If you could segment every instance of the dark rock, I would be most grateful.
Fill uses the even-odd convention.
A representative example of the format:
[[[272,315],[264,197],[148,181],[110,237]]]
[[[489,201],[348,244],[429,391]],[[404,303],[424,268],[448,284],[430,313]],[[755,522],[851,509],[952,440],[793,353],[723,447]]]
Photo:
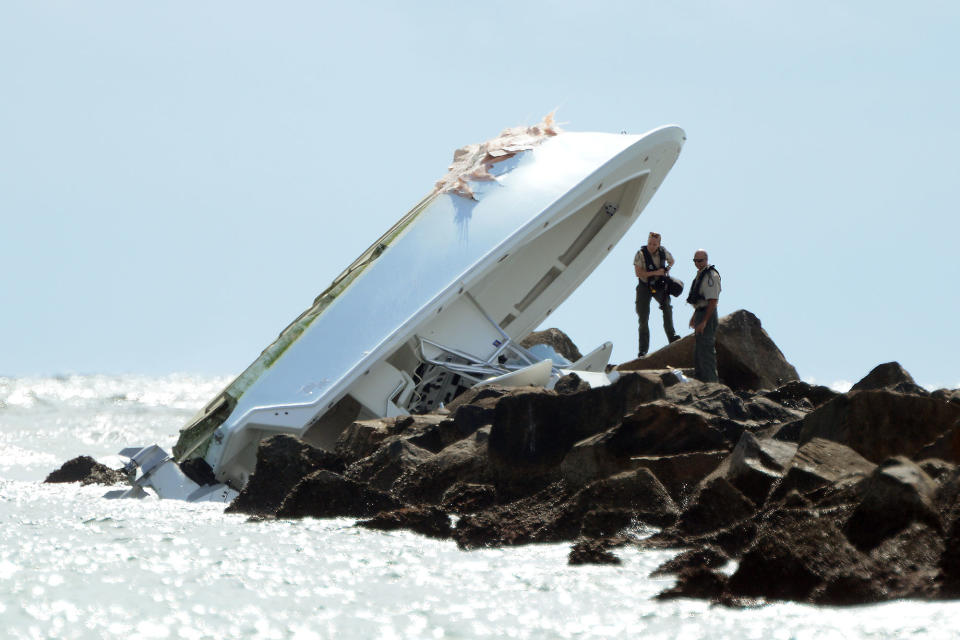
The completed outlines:
[[[579,502],[585,509],[601,507],[606,508],[620,508],[628,511],[632,517],[643,523],[658,527],[664,527],[673,524],[677,520],[678,509],[661,483],[648,469],[643,468],[621,473],[589,484],[576,496]]]
[[[436,452],[444,447],[441,425],[450,419],[445,416],[433,414],[412,415],[352,422],[339,436],[335,448],[336,453],[350,464],[371,455],[389,441],[405,440],[420,448]]]
[[[429,537],[444,539],[450,538],[452,531],[450,517],[439,508],[429,507],[407,507],[379,513],[371,519],[356,522],[357,526],[377,530],[393,530],[404,529],[413,531]]]
[[[633,510],[624,508],[604,508],[602,509],[592,509],[584,513],[581,522],[580,535],[585,538],[595,539],[606,538],[617,534],[627,528],[636,525]]]
[[[727,480],[754,504],[761,507],[764,503],[772,485],[780,479],[796,452],[797,446],[791,443],[768,439],[759,439],[751,433],[744,433],[727,460],[713,473],[725,476]]]
[[[695,536],[729,527],[754,515],[755,505],[723,477],[716,477],[705,482],[683,511],[677,523],[677,530],[688,536]]]
[[[570,373],[559,378],[555,384],[553,389],[559,394],[568,395],[591,389],[589,384],[581,379],[576,373]]]
[[[889,362],[877,366],[862,379],[852,386],[850,391],[888,389],[899,386],[905,389],[910,389],[914,388],[922,390],[922,395],[929,393],[917,385],[909,373],[897,362]]]
[[[638,468],[647,468],[660,480],[675,503],[680,504],[697,486],[701,480],[717,468],[721,461],[725,459],[729,452],[725,449],[712,451],[696,452],[656,456],[637,456],[631,457],[631,465]]]
[[[834,522],[805,511],[792,511],[775,518],[760,530],[753,544],[740,560],[737,570],[729,579],[728,588],[731,595],[782,600],[806,601],[814,590],[823,583],[826,577],[838,572],[860,575],[866,579],[867,574],[859,569],[867,559],[852,546]]]
[[[863,390],[838,396],[806,416],[803,421],[800,439],[802,444],[816,437],[825,438],[847,445],[869,460],[878,463],[891,456],[902,455],[912,458],[960,419],[960,406],[944,403],[933,398],[899,393],[886,390]]]
[[[791,460],[783,477],[770,493],[769,500],[781,500],[792,491],[804,494],[851,476],[857,480],[866,476],[874,471],[875,465],[845,445],[820,438],[815,438],[800,446]]]
[[[608,539],[587,539],[585,540],[579,540],[571,549],[568,559],[568,564],[572,565],[595,564],[600,564],[617,565],[621,564],[621,560],[609,550],[618,545],[617,541],[612,541]]]
[[[583,357],[577,347],[567,335],[561,330],[554,328],[550,328],[543,331],[534,332],[530,334],[520,342],[521,346],[528,349],[536,345],[541,344],[547,345],[571,363],[575,362]]]
[[[678,574],[676,584],[671,588],[665,590],[655,596],[656,600],[666,600],[685,597],[714,600],[719,599],[725,590],[728,580],[723,574],[705,567],[689,567],[681,570]]]
[[[504,546],[543,542],[571,541],[579,535],[584,509],[574,499],[574,491],[564,483],[558,482],[533,495],[502,506],[496,506],[476,514],[466,515],[458,520],[454,533],[458,546],[467,549],[490,546]]]
[[[108,485],[122,484],[128,481],[126,473],[122,470],[114,470],[98,462],[89,456],[79,456],[66,462],[58,469],[50,473],[43,483],[68,483],[79,482],[83,485],[95,484]]]
[[[484,484],[461,482],[456,482],[448,489],[444,493],[441,499],[441,508],[447,511],[460,514],[475,513],[493,505],[498,501],[495,487],[490,484]]]
[[[440,503],[446,491],[457,482],[474,483],[487,483],[490,478],[487,451],[490,428],[486,426],[476,431],[472,436],[459,441],[445,448],[416,467],[400,476],[394,483],[394,492],[403,499],[413,504],[425,504],[436,505]]]
[[[861,499],[846,525],[846,533],[849,540],[861,550],[871,549],[887,538],[901,531],[915,521],[936,528],[941,526],[934,502],[937,485],[918,465],[903,456],[884,461],[862,482]]]
[[[763,396],[784,406],[795,409],[805,410],[808,402],[812,408],[816,408],[835,397],[838,393],[823,385],[812,385],[802,381],[796,380],[787,383],[771,391],[764,392]]]
[[[664,401],[655,401],[639,406],[636,411],[624,417],[621,423],[604,432],[577,442],[562,461],[559,469],[562,477],[573,484],[580,485],[631,468],[633,464],[630,458],[642,455],[664,455],[702,451],[713,451],[730,447],[729,443],[718,430],[709,425],[707,415],[700,411],[676,406]]]
[[[775,389],[786,383],[799,379],[795,368],[787,362],[783,355],[763,329],[760,320],[749,311],[741,310],[720,318],[716,338],[717,359],[719,379],[734,390]],[[619,370],[657,369],[693,366],[694,335],[689,335],[645,357],[620,365]]]
[[[955,599],[960,598],[960,518],[956,518],[950,522],[944,542],[944,549],[938,564],[940,572],[939,578],[943,597]]]
[[[253,514],[273,514],[289,492],[306,476],[318,470],[324,469],[339,473],[343,473],[344,467],[342,459],[335,455],[309,445],[298,439],[287,435],[277,435],[262,440],[258,446],[255,471],[236,499],[226,508],[226,512]]]
[[[921,468],[932,479],[939,484],[945,481],[956,471],[957,467],[955,464],[936,458],[922,459],[918,463]]]
[[[957,464],[960,463],[960,418],[954,424],[928,444],[922,448],[915,454],[914,458],[919,459],[938,458],[943,461]]]
[[[730,557],[740,557],[753,542],[758,532],[758,525],[751,519],[740,521],[733,525],[702,535],[688,538],[684,538],[689,546],[700,547],[707,546],[719,549]]]
[[[398,500],[386,493],[327,470],[320,470],[312,473],[301,480],[284,499],[277,510],[276,515],[280,518],[295,518],[310,517],[319,518],[342,517],[370,517],[382,511],[390,511],[398,509],[403,506]]]
[[[960,389],[938,389],[931,393],[931,397],[946,402],[960,405]]]
[[[672,559],[665,562],[651,573],[651,577],[657,577],[669,574],[677,574],[684,570],[696,568],[718,569],[729,563],[729,559],[721,550],[708,546],[701,548],[684,551]]]
[[[625,374],[611,385],[581,392],[574,395],[558,395],[549,391],[543,391],[502,397],[496,406],[495,415],[490,436],[490,457],[499,487],[542,484],[556,480],[559,476],[557,467],[574,443],[613,426],[629,411],[641,403],[664,397],[663,385],[658,379],[636,374]]]
[[[403,474],[411,471],[435,455],[431,452],[415,445],[406,440],[393,440],[383,445],[371,455],[348,466],[343,475],[358,482],[367,483],[372,487],[386,491],[390,489],[395,481]]]

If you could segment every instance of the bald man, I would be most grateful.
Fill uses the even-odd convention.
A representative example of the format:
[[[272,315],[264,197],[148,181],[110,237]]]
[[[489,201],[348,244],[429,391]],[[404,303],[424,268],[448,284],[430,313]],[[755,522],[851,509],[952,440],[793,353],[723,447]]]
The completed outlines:
[[[718,325],[717,310],[718,300],[721,289],[720,275],[714,266],[709,264],[707,251],[700,249],[695,252],[693,259],[698,272],[691,286],[687,300],[695,309],[688,325],[695,331],[695,345],[694,354],[695,378],[707,382],[718,382],[715,342],[716,331]]]

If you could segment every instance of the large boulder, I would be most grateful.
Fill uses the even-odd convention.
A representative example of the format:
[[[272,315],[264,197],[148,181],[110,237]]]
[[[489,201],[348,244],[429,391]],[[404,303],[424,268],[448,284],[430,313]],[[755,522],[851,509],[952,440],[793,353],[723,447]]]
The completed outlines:
[[[495,506],[475,514],[465,515],[458,520],[454,533],[454,537],[459,547],[465,549],[494,546],[506,546],[542,542],[571,541],[579,535],[585,510],[583,506],[573,499],[575,494],[572,488],[558,481],[537,493],[502,506]]]
[[[898,533],[914,522],[920,522],[939,531],[942,526],[934,503],[937,485],[917,464],[904,457],[896,457],[885,461],[861,482],[860,493],[862,497],[846,524],[846,535],[859,549],[870,549],[891,536]]]
[[[490,476],[487,451],[490,431],[490,426],[479,429],[470,437],[457,441],[403,474],[395,482],[393,486],[394,493],[411,504],[439,505],[443,500],[445,492],[458,482],[469,483],[488,483]]]
[[[678,514],[677,506],[658,479],[648,469],[639,469],[614,475],[594,482],[587,486],[578,494],[577,499],[586,509],[613,508],[626,510],[638,521],[658,527],[669,526],[675,522]]]
[[[740,310],[720,318],[716,336],[717,365],[720,380],[733,389],[740,390],[775,389],[786,383],[800,379],[796,370],[788,361],[763,329],[760,320],[749,311]],[[694,336],[691,334],[645,357],[622,364],[617,368],[621,370],[638,370],[693,366]]]
[[[772,485],[782,477],[797,451],[797,444],[769,439],[761,439],[750,433],[745,432],[727,460],[723,462],[715,473],[723,476],[758,507],[763,505]]]
[[[380,512],[371,519],[358,521],[357,526],[374,530],[389,531],[405,529],[433,538],[446,539],[451,537],[452,529],[449,516],[439,508],[427,506],[428,507],[405,507],[391,511]]]
[[[888,362],[877,366],[869,372],[866,376],[851,387],[850,391],[889,389],[905,393],[916,393],[922,395],[929,395],[927,391],[915,383],[911,375],[897,362]]]
[[[707,415],[700,411],[680,407],[661,400],[639,406],[634,412],[629,414],[617,425],[603,432],[577,442],[563,459],[559,468],[561,476],[572,484],[579,486],[593,480],[637,466],[630,459],[636,456],[665,455],[682,453],[714,451],[728,448],[730,444],[719,431],[709,424]]]
[[[845,445],[821,438],[814,438],[798,448],[778,483],[772,488],[769,499],[774,500],[782,500],[792,492],[806,494],[828,485],[832,485],[845,478],[853,478],[858,481],[873,472],[876,465]]]
[[[569,395],[560,395],[547,390],[502,397],[497,404],[490,434],[490,459],[500,485],[548,483],[557,479],[558,465],[573,445],[580,440],[605,430],[618,423],[622,417],[640,404],[665,396],[663,384],[658,378],[635,374],[625,374],[611,385]]]
[[[805,443],[815,438],[824,438],[847,445],[869,460],[878,463],[892,456],[902,455],[913,458],[927,445],[953,426],[960,416],[960,407],[931,397],[899,393],[887,390],[865,390],[848,392],[833,399],[806,416],[800,432],[800,442]]]
[[[554,328],[550,328],[542,331],[537,331],[530,334],[519,343],[523,348],[529,348],[541,344],[549,346],[555,351],[572,363],[580,359],[582,355],[577,347],[569,337],[561,330]]]
[[[301,480],[283,500],[275,515],[280,518],[292,518],[371,517],[382,511],[393,511],[403,506],[400,502],[389,494],[375,489],[327,470],[321,470],[312,473]]]
[[[344,467],[342,459],[335,455],[312,446],[292,436],[286,435],[275,435],[261,441],[258,447],[255,471],[248,480],[247,484],[225,511],[258,515],[273,514],[290,491],[304,478],[311,473],[323,469],[339,473],[343,473]]]
[[[631,467],[649,469],[662,483],[673,500],[678,504],[684,501],[687,496],[696,489],[699,483],[719,465],[728,456],[729,451],[725,449],[710,451],[699,451],[675,454],[631,456]]]
[[[390,489],[395,481],[403,474],[414,469],[435,455],[426,449],[420,448],[408,441],[403,439],[390,441],[386,443],[369,456],[350,465],[345,470],[344,475],[351,479],[366,483],[375,488],[386,491]]]
[[[109,485],[120,484],[127,482],[127,475],[121,470],[114,470],[98,462],[90,456],[79,456],[66,462],[58,469],[50,473],[43,482],[48,483],[69,483],[78,482],[82,485],[95,484]]]
[[[687,536],[700,536],[706,533],[728,528],[753,516],[757,507],[724,477],[713,477],[703,483],[696,494],[692,497],[681,514],[676,526],[678,531]]]

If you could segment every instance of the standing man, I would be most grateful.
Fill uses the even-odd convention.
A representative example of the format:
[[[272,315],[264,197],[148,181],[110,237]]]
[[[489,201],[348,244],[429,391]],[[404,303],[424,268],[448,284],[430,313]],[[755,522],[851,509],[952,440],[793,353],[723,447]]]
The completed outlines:
[[[639,320],[639,348],[638,357],[643,357],[647,354],[649,346],[649,329],[648,324],[651,297],[658,302],[663,315],[663,325],[667,338],[670,343],[680,339],[674,329],[671,303],[666,284],[666,275],[674,263],[674,257],[660,244],[661,238],[659,233],[649,232],[647,245],[635,254],[634,263],[635,273],[639,281],[636,291],[635,307]]]
[[[716,332],[718,324],[717,309],[718,300],[721,289],[720,275],[713,265],[708,265],[708,256],[706,250],[700,249],[695,252],[693,260],[698,271],[697,275],[690,288],[687,302],[695,307],[689,325],[695,332],[695,347],[694,352],[695,378],[706,382],[718,382],[715,342]]]

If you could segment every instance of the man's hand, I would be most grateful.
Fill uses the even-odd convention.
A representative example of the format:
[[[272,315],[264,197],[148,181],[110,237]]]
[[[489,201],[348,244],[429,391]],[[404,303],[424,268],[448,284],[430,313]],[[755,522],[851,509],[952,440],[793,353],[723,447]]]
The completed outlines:
[[[698,324],[694,327],[695,331],[695,333],[699,335],[703,334],[704,331],[706,326],[706,322],[705,321]],[[691,323],[692,325],[692,320]]]

